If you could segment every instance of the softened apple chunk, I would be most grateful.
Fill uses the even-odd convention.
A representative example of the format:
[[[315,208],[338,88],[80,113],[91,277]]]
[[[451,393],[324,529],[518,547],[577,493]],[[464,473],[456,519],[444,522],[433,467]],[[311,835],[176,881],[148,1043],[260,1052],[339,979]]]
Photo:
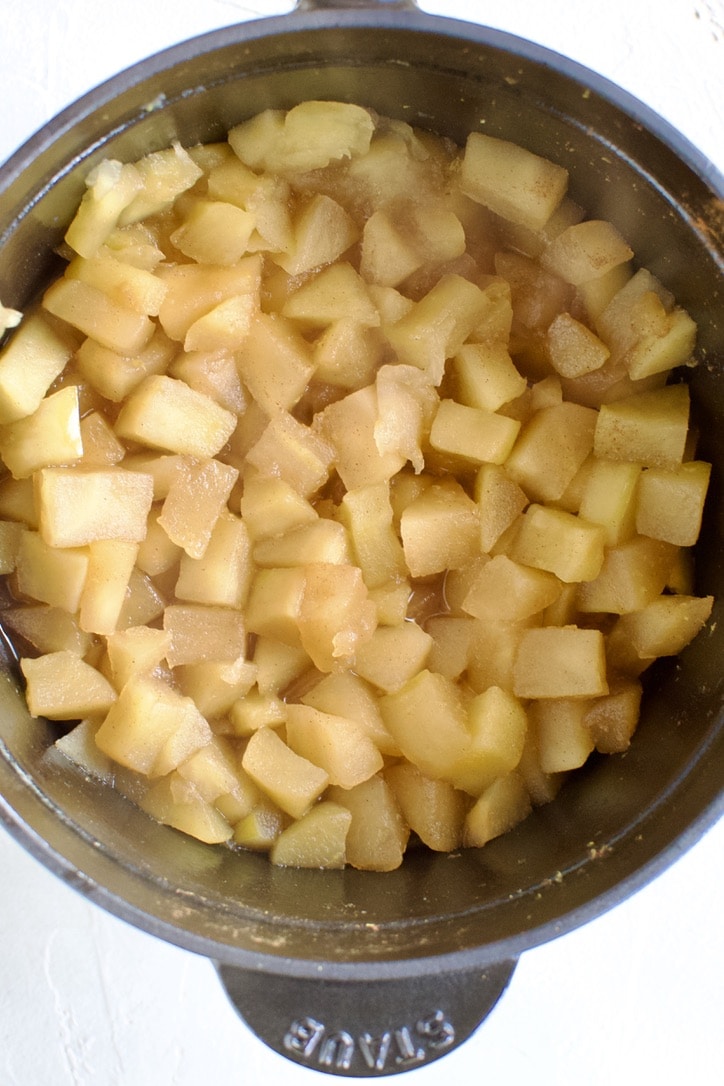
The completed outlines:
[[[565,169],[509,141],[473,132],[467,139],[463,158],[461,186],[464,193],[509,221],[536,230],[542,229],[565,195],[568,183],[568,175]]]
[[[26,697],[31,715],[37,717],[42,716],[57,720],[70,720],[102,715],[109,710],[116,700],[116,692],[104,676],[75,653],[68,649],[42,655],[37,658],[25,658],[21,660],[21,667],[26,683]]]
[[[153,484],[150,476],[117,468],[89,471],[70,468],[47,468],[40,471],[37,478],[40,535],[49,546],[58,548],[81,547],[95,542],[112,540],[137,543],[145,537],[147,520],[153,499]]]

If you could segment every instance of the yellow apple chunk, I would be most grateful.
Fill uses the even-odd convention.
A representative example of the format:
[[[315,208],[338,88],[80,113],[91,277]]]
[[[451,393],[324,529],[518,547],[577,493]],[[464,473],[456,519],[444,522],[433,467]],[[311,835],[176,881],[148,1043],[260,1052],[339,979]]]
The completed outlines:
[[[350,564],[350,547],[344,524],[324,518],[318,517],[313,522],[296,527],[285,533],[274,538],[261,540],[253,546],[253,559],[256,565],[263,568],[294,566],[305,566],[312,563]]]
[[[491,840],[510,830],[528,816],[532,809],[530,798],[522,776],[514,771],[504,777],[499,778],[486,789],[466,816],[463,834],[463,844],[468,847],[481,847]]]
[[[242,759],[242,767],[268,797],[279,807],[294,818],[301,818],[319,797],[328,785],[328,775],[324,770],[294,752],[273,729],[266,727],[258,730],[250,738]]]
[[[16,566],[16,580],[18,592],[25,597],[74,614],[78,609],[88,570],[89,558],[87,549],[81,548],[59,549],[47,544],[37,532],[23,530],[18,547]]]
[[[473,132],[467,139],[462,163],[461,186],[463,192],[505,219],[534,230],[541,230],[565,196],[568,182],[568,173],[563,167],[543,158],[512,142]]]
[[[599,630],[570,626],[566,627],[536,627],[525,630],[521,637],[514,665],[513,680],[513,691],[519,698],[568,698],[597,697],[608,693],[604,640],[603,635]]]
[[[244,477],[243,490],[240,502],[240,511],[249,535],[253,541],[275,537],[302,525],[315,521],[318,515],[312,504],[283,479],[256,473],[246,473]]]
[[[120,691],[127,681],[137,674],[153,672],[164,660],[170,645],[170,637],[167,631],[143,626],[137,626],[114,632],[106,637],[106,644],[111,678],[116,690]]]
[[[333,715],[307,705],[288,703],[286,717],[286,735],[289,746],[298,754],[324,769],[328,775],[330,784],[350,789],[368,779],[383,768],[383,759],[380,752],[361,726],[346,716]]]
[[[593,409],[564,401],[537,411],[523,428],[514,448],[505,465],[508,474],[534,501],[547,502],[559,500],[592,450],[598,415]]]
[[[458,403],[451,399],[441,399],[430,430],[430,445],[438,451],[477,465],[487,463],[503,464],[512,450],[520,429],[519,421],[487,410]]]
[[[37,491],[38,495],[40,534],[49,545],[55,547],[80,547],[93,542],[114,540],[137,543],[145,537],[147,520],[153,499],[153,484],[150,476],[117,468],[93,470],[82,470],[71,468],[46,468],[39,472]]]
[[[596,457],[640,463],[646,466],[673,470],[680,466],[686,446],[689,415],[689,390],[686,384],[674,384],[656,390],[638,393],[601,407],[595,427],[594,451]]]
[[[473,698],[468,705],[468,724],[471,740],[469,748],[453,770],[451,776],[452,783],[458,788],[474,796],[478,796],[498,778],[504,777],[518,765],[523,752],[528,727],[526,711],[519,699],[510,693],[497,686],[491,686],[487,690]]]
[[[321,487],[329,476],[335,455],[334,447],[322,434],[298,421],[287,411],[276,412],[247,454],[247,463],[264,473],[283,480],[303,497],[308,497]]]
[[[403,762],[390,766],[385,772],[385,779],[392,789],[405,821],[422,842],[434,851],[445,852],[453,851],[461,846],[467,803],[464,795],[447,782],[426,777],[412,764]]]
[[[200,264],[223,265],[234,265],[245,255],[251,234],[256,224],[255,216],[234,205],[218,200],[206,200],[200,199],[193,204],[180,225],[170,236],[172,244],[191,260]]]
[[[210,740],[211,732],[208,724],[191,699],[182,696],[163,681],[148,674],[132,675],[123,687],[96,734],[96,743],[101,751],[118,763],[148,776],[162,776],[174,769]]]
[[[376,694],[372,686],[354,671],[346,670],[329,673],[324,676],[308,691],[300,699],[303,704],[328,714],[349,718],[360,728],[383,754],[399,755],[399,748],[384,725],[380,711]]]
[[[511,558],[522,565],[549,571],[565,583],[592,581],[599,575],[604,561],[605,551],[605,531],[600,525],[592,524],[568,512],[534,503],[529,506],[518,521],[509,552]]]
[[[164,611],[163,627],[170,635],[170,646],[167,653],[167,660],[171,667],[187,664],[193,664],[212,659],[231,661],[245,655],[246,632],[243,613],[235,608],[210,606],[199,604],[170,604]]]
[[[618,265],[628,262],[633,256],[633,251],[610,222],[596,219],[588,219],[569,226],[550,242],[541,258],[542,265],[570,283],[577,285],[605,275]]]
[[[348,564],[310,563],[304,569],[304,586],[300,604],[298,624],[301,643],[318,669],[326,673],[355,659],[356,652],[372,636],[376,621],[376,611],[370,600],[359,568]]]
[[[541,612],[557,598],[561,590],[559,579],[553,573],[531,563],[524,564],[501,553],[484,564],[475,577],[462,603],[463,611],[479,619],[495,619],[508,622],[519,622]]]
[[[603,754],[619,753],[627,750],[638,724],[642,692],[641,682],[635,678],[619,678],[611,684],[610,693],[604,697],[595,699],[589,702],[585,710],[583,721],[593,740],[596,750]]]
[[[431,778],[452,780],[451,776],[470,748],[470,737],[466,707],[460,690],[456,683],[436,673],[423,669],[396,691],[383,696],[380,701],[380,707],[385,724],[407,759],[419,768],[422,773]]]
[[[100,635],[107,635],[115,633],[125,601],[130,578],[138,550],[138,544],[115,540],[98,540],[89,544],[89,561],[87,574],[80,600],[79,625],[85,631]]]
[[[465,565],[480,552],[480,530],[478,508],[453,478],[432,485],[410,503],[402,514],[400,528],[406,563],[412,577],[422,577]]]
[[[474,491],[474,496],[479,508],[480,538],[480,548],[483,554],[489,554],[505,531],[509,528],[528,505],[529,500],[522,488],[509,477],[503,465],[483,464],[476,475]]]
[[[637,535],[617,546],[607,548],[601,570],[595,579],[580,585],[578,595],[578,607],[586,613],[609,612],[615,614],[624,614],[642,609],[663,591],[674,563],[676,551],[674,545]]]
[[[140,807],[154,819],[206,844],[220,844],[229,840],[233,832],[228,823],[214,806],[202,798],[195,789],[176,774],[171,774],[168,778],[164,778],[151,786],[139,802]]]
[[[253,571],[251,556],[251,546],[245,522],[241,518],[222,510],[215,522],[202,557],[194,557],[185,552],[180,558],[178,577],[174,592],[179,600],[226,607],[241,608],[246,604]]]
[[[63,609],[44,604],[6,608],[2,610],[2,625],[14,632],[26,641],[42,654],[65,650],[74,652],[78,656],[85,656],[91,646],[91,636],[80,629],[76,616]]]
[[[68,386],[43,399],[34,413],[0,428],[0,457],[15,479],[29,478],[35,471],[49,465],[63,464],[75,460],[82,455],[83,449],[80,426],[78,391],[76,387]]]
[[[251,322],[243,343],[239,345],[236,361],[240,376],[244,384],[256,401],[270,416],[278,409],[291,410],[300,399],[311,379],[314,369],[310,347],[293,322],[278,314],[269,314],[258,312]]]
[[[31,716],[62,720],[72,720],[106,713],[116,700],[116,692],[104,676],[72,651],[63,650],[38,657],[21,659],[20,666],[26,681],[26,698]]]
[[[553,774],[578,768],[584,764],[595,747],[592,730],[587,725],[587,712],[591,703],[585,699],[563,697],[542,701],[536,701],[529,708],[529,712],[535,723],[537,737],[540,766],[544,773]]]
[[[270,861],[277,866],[328,869],[342,869],[346,862],[346,839],[352,818],[351,812],[338,804],[326,800],[316,805],[303,817],[282,831],[271,847]]]
[[[47,323],[41,312],[26,318],[0,353],[0,424],[4,425],[34,414],[53,382],[64,369],[73,352],[73,344]]]
[[[115,403],[121,403],[147,376],[165,373],[178,347],[159,329],[141,350],[129,356],[123,355],[88,338],[82,343],[75,356],[75,362],[80,373],[101,396]]]
[[[116,160],[104,160],[99,166],[90,171],[86,179],[86,191],[65,235],[65,241],[80,255],[90,257],[99,249],[116,227],[122,212],[134,199],[142,187],[143,179],[136,166],[130,163],[123,164]]]
[[[160,326],[171,340],[183,343],[194,325],[218,306],[231,299],[238,298],[251,301],[254,311],[258,304],[261,268],[259,256],[247,256],[231,267],[189,263],[164,266],[157,272],[167,289],[159,314]]]
[[[366,586],[370,588],[380,587],[388,582],[403,579],[407,571],[403,550],[393,526],[393,516],[388,482],[383,481],[347,491],[342,500],[339,514],[348,531],[356,564],[360,567]]]
[[[355,659],[355,671],[364,679],[382,691],[391,692],[398,690],[424,667],[432,650],[432,636],[415,623],[405,622],[396,626],[378,626],[370,638],[357,648]]]
[[[651,468],[644,471],[640,477],[636,502],[635,521],[637,533],[684,547],[693,546],[698,539],[711,472],[711,464],[701,461],[687,461],[674,471]]]
[[[116,433],[122,438],[155,448],[202,458],[215,456],[228,441],[236,425],[236,416],[218,405],[213,399],[192,389],[182,381],[162,375],[152,375],[144,380],[131,394],[124,404],[116,422]]]
[[[175,669],[174,675],[183,694],[192,698],[200,711],[207,719],[213,720],[221,718],[231,711],[238,700],[246,696],[256,681],[257,670],[255,665],[242,657],[235,660],[209,660],[181,666]]]
[[[203,559],[211,540],[214,529],[224,509],[238,477],[238,469],[213,458],[204,458],[198,461],[190,461],[171,483],[158,522],[173,542],[183,549],[191,559]]]
[[[489,412],[496,412],[504,405],[522,395],[526,389],[526,380],[517,369],[506,347],[502,344],[494,342],[464,344],[453,359],[452,371],[456,382],[457,398],[463,404]]]
[[[105,347],[122,355],[131,355],[143,349],[153,335],[154,323],[146,314],[139,313],[113,300],[101,290],[80,280],[65,277],[57,280],[46,292],[43,298],[43,306],[48,312],[64,321]]]
[[[346,808],[352,815],[346,841],[346,856],[348,864],[360,870],[390,871],[400,867],[409,837],[409,828],[405,822],[391,787],[382,776],[377,775],[351,789],[343,789],[336,786],[329,787],[327,799]]]

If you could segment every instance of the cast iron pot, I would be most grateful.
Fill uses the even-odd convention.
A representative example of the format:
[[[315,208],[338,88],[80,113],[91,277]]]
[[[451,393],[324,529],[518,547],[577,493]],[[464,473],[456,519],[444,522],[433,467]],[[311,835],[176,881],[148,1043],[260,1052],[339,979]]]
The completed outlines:
[[[177,138],[185,144],[221,138],[230,126],[268,106],[285,107],[312,97],[352,100],[462,141],[472,129],[513,138],[568,167],[573,198],[619,226],[639,257],[676,295],[700,325],[699,366],[688,372],[702,457],[713,462],[713,482],[697,558],[698,592],[718,597],[712,623],[679,658],[649,671],[641,725],[628,754],[591,760],[551,804],[484,848],[447,856],[413,852],[393,874],[275,869],[262,856],[203,846],[153,822],[115,792],[75,772],[53,749],[54,728],[27,716],[11,651],[7,651],[0,689],[0,820],[37,858],[90,899],[140,928],[212,959],[237,1010],[268,1045],[300,1064],[343,1076],[389,1074],[419,1066],[450,1051],[477,1027],[506,987],[520,953],[592,919],[636,891],[692,845],[722,812],[724,585],[721,488],[724,471],[724,256],[724,179],[680,135],[617,87],[557,55],[504,33],[423,14],[410,2],[301,0],[293,14],[216,31],[152,57],[85,96],[36,135],[0,171],[0,299],[23,310],[58,269],[53,254],[83,190],[83,175],[104,156],[134,159]]]

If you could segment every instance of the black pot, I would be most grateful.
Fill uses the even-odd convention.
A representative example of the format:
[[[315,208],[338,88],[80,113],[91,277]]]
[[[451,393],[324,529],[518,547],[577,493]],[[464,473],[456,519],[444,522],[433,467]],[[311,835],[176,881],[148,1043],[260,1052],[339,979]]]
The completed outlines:
[[[0,169],[0,299],[23,310],[58,268],[53,252],[83,190],[83,175],[103,157],[136,158],[177,138],[186,144],[220,138],[231,125],[269,106],[286,107],[310,97],[353,100],[460,140],[483,123],[485,132],[510,136],[568,167],[573,198],[616,223],[639,257],[674,293],[699,324],[699,365],[689,376],[702,457],[713,462],[713,483],[697,555],[698,592],[718,597],[711,626],[675,661],[663,662],[648,672],[642,722],[628,754],[590,760],[552,803],[488,846],[449,857],[415,852],[392,874],[277,869],[257,855],[210,849],[155,823],[108,788],[75,773],[53,749],[53,727],[28,718],[9,651],[0,692],[0,819],[35,856],[92,900],[146,931],[212,959],[239,1013],[270,1046],[300,1064],[340,1075],[391,1074],[439,1057],[470,1035],[502,993],[522,952],[594,918],[646,884],[704,832],[722,814],[724,579],[721,539],[724,466],[724,215],[724,178],[677,133],[615,86],[557,55],[509,35],[420,13],[412,2],[327,3],[302,0],[293,14],[221,30],[163,52],[104,84],[58,116]]]

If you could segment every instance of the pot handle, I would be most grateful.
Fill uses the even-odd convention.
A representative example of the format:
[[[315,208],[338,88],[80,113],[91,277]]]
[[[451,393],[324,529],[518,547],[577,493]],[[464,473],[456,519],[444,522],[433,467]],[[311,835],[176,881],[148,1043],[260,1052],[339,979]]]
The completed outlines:
[[[304,12],[333,9],[357,9],[378,7],[387,9],[418,10],[417,0],[297,0],[295,11]]]
[[[359,1077],[396,1074],[419,1067],[442,1057],[467,1039],[490,1013],[508,984],[518,960],[507,960],[488,967],[391,978],[339,980],[326,978],[321,963],[318,976],[313,978],[259,972],[215,963],[227,994],[240,1016],[266,1045],[289,1060],[314,1070],[340,1076]]]

